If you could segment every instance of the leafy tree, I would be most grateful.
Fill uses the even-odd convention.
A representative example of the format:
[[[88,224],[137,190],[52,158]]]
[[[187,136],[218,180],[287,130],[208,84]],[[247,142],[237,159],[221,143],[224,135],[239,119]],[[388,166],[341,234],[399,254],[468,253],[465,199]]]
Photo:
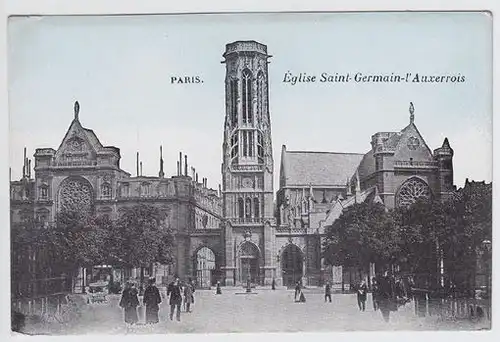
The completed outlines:
[[[391,214],[387,212],[382,204],[374,203],[361,203],[346,208],[339,218],[334,223],[334,224],[326,229],[326,236],[325,243],[323,247],[323,253],[327,264],[340,265],[361,269],[365,269],[371,263],[375,263],[380,266],[392,263],[399,248],[395,225]]]
[[[144,275],[143,269],[151,266],[155,263],[169,264],[173,261],[172,249],[174,240],[172,232],[165,222],[165,215],[155,206],[141,204],[130,208],[123,212],[114,226],[112,231],[114,246],[110,248],[110,252],[129,266],[136,267],[141,267],[141,283]]]

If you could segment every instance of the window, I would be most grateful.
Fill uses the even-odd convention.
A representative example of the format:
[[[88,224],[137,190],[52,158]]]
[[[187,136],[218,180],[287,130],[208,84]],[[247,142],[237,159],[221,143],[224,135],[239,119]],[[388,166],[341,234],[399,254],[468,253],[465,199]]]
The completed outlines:
[[[257,79],[257,112],[258,120],[262,120],[263,109],[264,99],[264,77],[262,72],[259,72]]]
[[[251,218],[251,212],[252,212],[251,208],[252,204],[251,203],[251,199],[249,198],[247,198],[245,202],[245,217],[247,218]]]
[[[243,133],[243,156],[248,156],[248,142],[247,133],[245,130]]]
[[[397,203],[399,207],[405,207],[409,206],[414,203],[419,199],[424,200],[428,200],[431,198],[431,194],[429,186],[422,180],[418,178],[414,177],[406,181],[400,188],[397,197]]]
[[[44,185],[40,187],[40,198],[41,200],[45,200],[48,199],[48,187]]]
[[[231,122],[233,126],[236,126],[238,122],[237,112],[237,99],[238,89],[237,80],[233,79],[231,80],[230,81],[230,108],[229,108],[231,115]]]
[[[122,185],[121,193],[122,197],[128,197],[129,195],[129,185],[130,184],[126,183]]]
[[[251,157],[255,156],[254,155],[254,151],[253,147],[254,143],[254,138],[253,131],[249,131],[248,133],[247,131],[248,137],[248,155]]]
[[[244,216],[244,203],[242,198],[239,198],[238,201],[238,216],[241,218],[245,217]]]
[[[254,200],[254,217],[258,218],[259,216],[260,218],[260,205],[259,200],[260,199],[256,198]]]
[[[238,153],[238,136],[239,132],[235,132],[232,137],[231,140],[231,158],[233,158],[237,157]]]
[[[263,136],[261,132],[258,132],[257,146],[257,150],[258,156],[259,158],[263,158],[264,156],[263,140]]]
[[[101,187],[101,191],[102,197],[106,198],[110,198],[111,196],[111,185],[110,187],[109,183],[104,183]]]
[[[251,72],[247,69],[245,69],[242,74],[242,78],[243,82],[242,86],[243,118],[243,123],[253,123],[252,110],[252,90],[251,85],[252,77]]]

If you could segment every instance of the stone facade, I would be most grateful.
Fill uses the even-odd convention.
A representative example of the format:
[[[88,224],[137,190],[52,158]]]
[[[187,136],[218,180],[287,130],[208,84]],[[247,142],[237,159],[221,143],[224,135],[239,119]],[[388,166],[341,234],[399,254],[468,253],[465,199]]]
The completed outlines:
[[[160,171],[158,177],[142,176],[139,171],[135,178],[119,167],[120,157],[120,149],[113,147],[104,147],[92,130],[82,127],[76,110],[75,116],[58,150],[46,148],[37,149],[35,153],[34,178],[26,171],[20,181],[11,182],[11,219],[13,223],[19,222],[24,218],[33,217],[40,226],[46,226],[55,222],[57,213],[65,209],[83,210],[115,219],[129,207],[142,203],[148,203],[161,209],[165,213],[167,220],[166,224],[175,232],[175,264],[168,267],[155,266],[156,274],[160,281],[176,273],[183,279],[190,277],[197,278],[199,274],[207,274],[206,270],[197,269],[197,252],[205,246],[216,252],[214,256],[218,259],[223,259],[221,234],[222,218],[222,204],[219,191],[207,188],[205,180],[200,184],[195,176],[188,176],[187,158],[180,160],[177,175],[165,179],[163,172],[163,160],[160,155]],[[221,270],[212,269],[210,283],[217,281]],[[136,272],[130,270],[124,275],[133,277]],[[29,163],[25,157],[25,170],[30,170]],[[82,277],[86,277],[82,271]]]
[[[453,152],[447,138],[441,147],[431,152],[414,123],[414,108],[411,104],[409,125],[398,132],[378,132],[371,137],[371,149],[364,154],[302,151],[289,151],[283,145],[281,157],[279,189],[274,199],[273,180],[274,167],[269,106],[268,54],[266,46],[254,41],[238,41],[227,45],[223,55],[226,68],[225,91],[226,102],[222,152],[222,190],[208,189],[204,180],[199,184],[197,174],[188,175],[187,157],[180,156],[177,175],[165,179],[160,151],[160,169],[158,177],[143,176],[138,159],[135,177],[120,168],[120,149],[102,145],[93,131],[82,127],[79,120],[79,106],[75,106],[75,117],[58,149],[46,148],[37,149],[35,154],[34,177],[30,175],[31,166],[26,157],[22,180],[11,182],[11,219],[17,223],[24,217],[35,217],[41,226],[50,224],[62,208],[77,208],[115,218],[128,207],[140,203],[151,203],[166,213],[169,226],[174,230],[176,238],[176,260],[174,266],[154,269],[159,277],[176,273],[182,278],[193,277],[202,285],[210,285],[217,281],[228,286],[245,284],[249,278],[253,284],[270,285],[274,279],[277,285],[293,286],[298,280],[309,286],[322,285],[326,279],[336,284],[354,281],[353,274],[339,268],[326,268],[320,255],[325,229],[335,221],[347,206],[366,201],[380,202],[389,208],[409,204],[421,197],[445,199],[455,191],[453,184]]]

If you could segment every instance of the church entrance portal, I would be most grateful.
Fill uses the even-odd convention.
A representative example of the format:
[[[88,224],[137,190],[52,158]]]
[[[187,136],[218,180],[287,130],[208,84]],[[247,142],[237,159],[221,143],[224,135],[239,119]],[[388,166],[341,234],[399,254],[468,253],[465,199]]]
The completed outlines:
[[[203,247],[196,252],[195,263],[194,267],[196,276],[196,283],[199,288],[209,288],[213,285],[214,279],[214,274],[216,266],[215,261],[215,254],[209,247]]]
[[[245,242],[240,249],[240,279],[239,279],[242,284],[246,284],[248,277],[250,277],[251,283],[258,283],[259,279],[259,252],[256,246],[249,242]]]
[[[303,274],[303,254],[299,247],[293,244],[289,244],[285,249],[282,254],[281,260],[282,262],[283,281],[283,285],[289,287],[293,286],[302,278]]]

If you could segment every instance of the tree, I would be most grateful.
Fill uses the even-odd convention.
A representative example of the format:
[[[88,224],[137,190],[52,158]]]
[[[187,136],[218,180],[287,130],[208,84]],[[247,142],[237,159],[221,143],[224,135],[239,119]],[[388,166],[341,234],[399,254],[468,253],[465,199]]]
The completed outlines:
[[[334,224],[326,229],[326,237],[323,249],[323,254],[325,258],[325,263],[333,265],[342,265],[365,270],[370,263],[375,263],[382,267],[392,263],[395,255],[398,253],[398,244],[396,230],[393,220],[392,215],[386,211],[384,205],[377,203],[361,203],[346,208],[339,218],[334,223]]]
[[[123,260],[124,263],[132,267],[141,267],[141,283],[144,275],[143,268],[150,267],[155,263],[170,264],[173,259],[172,251],[174,239],[172,232],[166,224],[166,216],[155,206],[141,204],[127,209],[119,218],[113,228],[112,234],[114,237],[114,246],[109,250],[113,255]]]

